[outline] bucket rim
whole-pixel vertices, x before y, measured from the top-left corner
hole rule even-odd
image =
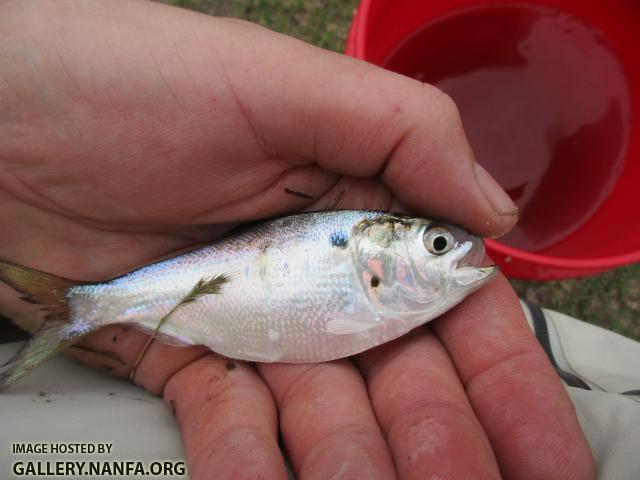
[[[496,240],[486,239],[487,251],[505,258],[510,257],[511,259],[536,266],[578,271],[597,270],[607,270],[626,265],[640,262],[640,250],[617,255],[580,259],[546,255],[527,251],[506,245]],[[361,0],[357,8],[352,21],[349,41],[345,53],[359,59],[366,59],[366,47],[370,13],[373,0]]]
[[[352,52],[347,51],[346,53],[356,58],[364,60],[366,57],[366,41],[369,22],[369,17],[372,0],[361,0],[352,21],[352,28],[354,28],[355,37],[355,41],[349,46],[353,48]]]
[[[534,253],[512,247],[495,240],[486,240],[487,248],[491,253],[495,253],[502,256],[541,266],[576,270],[609,269],[626,265],[640,262],[640,250],[618,255],[582,259],[552,256]]]

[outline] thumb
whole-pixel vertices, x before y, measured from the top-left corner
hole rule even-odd
[[[233,21],[218,30],[217,50],[242,109],[246,112],[264,150],[295,163],[315,162],[327,170],[344,175],[360,177],[380,176],[398,199],[409,208],[424,214],[453,221],[486,236],[502,235],[511,229],[517,220],[517,208],[506,193],[482,166],[476,162],[464,133],[459,112],[451,98],[437,88],[348,57],[319,49],[290,38],[244,22]],[[238,42],[238,35],[246,40]]]
[[[337,175],[380,178],[403,205],[424,215],[450,220],[488,237],[509,231],[517,219],[516,207],[492,178],[475,162],[452,99],[433,87],[338,54],[328,52],[243,21],[215,18],[150,2],[104,2],[0,2],[0,24],[8,33],[8,41],[0,46],[0,59],[5,58],[0,104],[14,115],[0,125],[0,155],[17,173],[14,188],[37,203],[49,198],[67,215],[115,222],[168,224],[226,222],[291,211],[291,197],[275,186],[308,181],[313,193],[329,188]]]

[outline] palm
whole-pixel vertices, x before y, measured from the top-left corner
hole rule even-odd
[[[215,239],[234,223],[264,217],[259,212],[268,211],[270,215],[292,213],[300,209],[338,208],[363,208],[386,209],[399,205],[380,181],[343,178],[325,171],[325,176],[337,179],[329,184],[305,185],[304,194],[293,180],[294,189],[287,187],[286,179],[264,173],[261,179],[254,168],[234,177],[238,182],[255,183],[241,193],[235,187],[235,193],[222,195],[211,192],[206,199],[207,208],[200,214],[207,223],[197,223],[197,219],[184,220],[169,211],[186,211],[203,202],[177,194],[174,188],[154,201],[148,199],[156,194],[147,183],[138,186],[139,206],[126,208],[132,201],[119,205],[109,196],[102,196],[82,185],[96,184],[95,178],[71,179],[77,175],[67,167],[60,182],[42,180],[39,175],[50,176],[40,168],[37,175],[31,176],[28,171],[6,177],[4,189],[0,194],[0,224],[12,226],[4,233],[0,256],[53,272],[60,275],[81,280],[103,280],[175,251]],[[124,163],[112,178],[100,177],[99,183],[126,183],[127,176],[118,172],[129,170]],[[202,177],[184,175],[184,183],[192,185],[202,183]],[[46,165],[54,174],[63,167],[52,162]],[[75,201],[65,204],[66,195],[74,195]],[[278,162],[267,158],[256,163],[268,164]],[[83,160],[89,164],[101,160],[87,157]],[[224,218],[226,222],[213,224],[216,218]],[[84,214],[88,204],[93,204],[92,210]],[[272,197],[277,197],[281,205],[275,205]],[[230,169],[217,175],[231,175]],[[124,221],[118,219],[129,215],[133,217]],[[69,158],[61,152],[56,158]],[[224,210],[237,213],[225,215]],[[215,164],[208,168],[215,172]]]
[[[259,111],[267,106],[251,104],[252,94],[243,103],[237,95],[247,84],[242,77],[233,87],[228,73],[219,62],[209,62],[199,74],[207,84],[202,88],[184,65],[169,83],[158,76],[171,65],[161,64],[153,57],[161,47],[145,42],[135,30],[124,34],[131,37],[130,49],[147,48],[152,52],[132,70],[130,57],[123,57],[107,45],[75,56],[69,45],[57,46],[64,75],[50,62],[42,62],[50,69],[47,90],[36,80],[19,83],[10,70],[5,78],[8,89],[3,99],[3,111],[18,108],[24,112],[3,130],[0,223],[13,226],[4,238],[0,255],[65,275],[99,280],[179,248],[210,239],[218,230],[201,226],[276,216],[308,206],[325,207],[340,195],[342,207],[356,196],[360,202],[369,190],[378,200],[368,203],[371,208],[389,206],[389,195],[382,194],[377,186],[333,188],[340,175],[318,166],[311,150],[294,152],[295,142],[282,149],[280,140],[270,141],[269,118],[260,118]],[[307,193],[314,201],[291,194],[285,190]],[[113,72],[130,71],[128,75],[113,76]],[[323,126],[310,124],[309,132]],[[29,98],[29,109],[20,101]],[[92,28],[86,24],[82,34]],[[40,43],[38,48],[52,48]]]
[[[446,218],[485,235],[498,235],[513,226],[516,213],[502,191],[475,165],[452,101],[432,88],[243,23],[212,19],[145,2],[40,2],[26,9],[21,1],[0,2],[0,32],[7,34],[0,48],[0,111],[10,113],[0,119],[0,225],[4,226],[0,252],[2,258],[76,279],[101,280],[176,250],[215,238],[230,224],[314,207],[410,208],[423,214]],[[295,468],[302,476],[330,478],[344,464],[358,469],[351,476],[421,478],[440,473],[452,478],[495,478],[501,473],[517,478],[589,478],[593,473],[590,454],[564,391],[522,319],[514,294],[503,279],[484,289],[432,327],[353,359],[319,365],[243,365],[228,371],[226,361],[198,347],[182,349],[154,343],[137,372],[136,381],[176,406],[193,478],[205,478],[211,468],[221,477],[280,478],[282,462],[277,445],[277,422]],[[115,353],[122,362],[84,350],[70,349],[70,355],[125,376],[146,339],[143,334],[113,325],[83,340],[90,349]],[[538,433],[534,456],[520,429],[523,423]],[[0,302],[9,314],[19,312],[2,298]],[[521,386],[524,377],[537,388]],[[305,192],[311,199],[285,192]]]

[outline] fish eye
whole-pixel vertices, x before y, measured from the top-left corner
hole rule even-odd
[[[446,229],[442,227],[435,227],[426,231],[423,237],[423,241],[425,246],[429,252],[435,255],[441,255],[448,252],[453,248],[455,242],[451,233]]]

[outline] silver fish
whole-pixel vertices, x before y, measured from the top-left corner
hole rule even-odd
[[[48,312],[46,323],[8,364],[8,368],[0,377],[0,389],[9,385],[47,358],[96,329],[113,323],[130,323],[147,330],[155,330],[161,318],[172,312],[161,328],[163,338],[182,345],[203,345],[220,354],[236,359],[260,362],[309,363],[327,361],[352,355],[392,340],[442,314],[488,281],[496,271],[496,266],[479,268],[484,256],[484,241],[458,227],[431,220],[381,212],[353,210],[305,213],[272,220],[190,252],[145,266],[120,277],[100,283],[75,282],[6,262],[0,262],[0,279],[26,295],[25,300],[42,305]],[[220,279],[214,294],[189,297],[195,288],[212,279]]]

